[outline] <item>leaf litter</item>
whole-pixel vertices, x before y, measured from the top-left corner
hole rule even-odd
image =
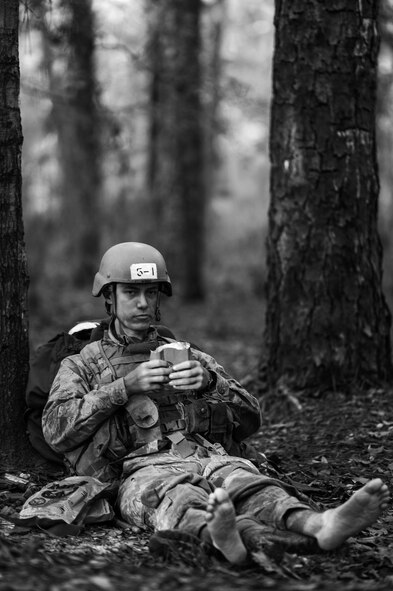
[[[201,561],[201,555],[190,550],[160,559],[149,552],[149,535],[118,520],[108,524],[90,525],[78,536],[54,538],[37,529],[15,527],[4,518],[0,518],[0,590],[97,591],[118,591],[134,589],[145,591],[229,590],[241,589],[247,591],[266,589],[290,591],[382,590],[393,589],[393,513],[391,505],[377,522],[355,538],[351,538],[339,549],[333,552],[304,555],[285,553],[276,569],[270,560],[242,568],[230,566],[215,555]],[[301,397],[301,410],[288,411],[277,420],[267,417],[261,431],[250,440],[259,450],[264,452],[281,478],[312,498],[321,507],[331,507],[343,502],[358,488],[372,477],[380,476],[393,489],[393,422],[392,391],[379,389],[353,394],[325,393],[319,397]],[[26,498],[54,478],[52,473],[24,473],[9,470],[0,474],[0,513],[5,517],[20,510]]]

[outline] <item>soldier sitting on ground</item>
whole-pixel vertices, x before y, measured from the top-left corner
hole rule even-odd
[[[172,286],[163,257],[155,248],[141,243],[129,242],[115,245],[104,254],[93,284],[93,296],[103,295],[110,318],[109,326],[102,339],[86,345],[79,353],[63,360],[54,382],[43,415],[43,431],[48,444],[56,451],[62,453],[74,474],[94,476],[104,481],[118,482],[117,509],[124,520],[143,529],[184,531],[211,543],[233,564],[245,563],[248,552],[244,533],[251,524],[263,533],[263,524],[309,536],[324,550],[336,549],[349,537],[370,526],[387,506],[389,499],[388,487],[378,478],[371,480],[340,507],[318,512],[295,491],[279,480],[264,474],[244,455],[244,440],[260,428],[260,411],[258,402],[209,355],[195,347],[177,343],[158,334],[153,322],[160,318],[160,295],[172,295]],[[174,344],[175,356],[170,363],[166,356],[170,344]]]

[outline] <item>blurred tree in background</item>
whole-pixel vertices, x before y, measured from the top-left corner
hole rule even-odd
[[[41,34],[42,54],[42,67],[48,80],[48,95],[51,99],[52,107],[44,124],[57,134],[57,157],[59,164],[58,190],[59,194],[59,213],[62,223],[47,239],[63,243],[63,257],[71,262],[68,272],[70,284],[84,286],[89,285],[96,268],[97,254],[100,250],[101,196],[101,138],[102,116],[99,109],[99,95],[96,79],[94,51],[95,45],[95,26],[91,0],[60,0],[53,6],[42,0],[34,0],[33,5],[35,17],[34,24]]]
[[[69,37],[75,5],[57,0],[29,0],[21,18],[22,110],[25,141],[23,156],[24,204],[28,258],[31,274],[30,302],[34,338],[36,326],[65,326],[72,315],[80,317],[102,314],[95,302],[90,302],[81,282],[75,286],[78,264],[89,246],[97,250],[95,231],[100,241],[95,261],[113,243],[125,240],[150,241],[176,257],[169,267],[183,296],[193,299],[203,295],[204,279],[212,286],[207,297],[219,286],[227,293],[248,293],[260,310],[264,276],[264,229],[268,197],[268,163],[267,148],[271,61],[272,1],[261,7],[259,0],[250,0],[246,7],[236,0],[213,0],[189,3],[112,0],[92,0],[93,15],[84,34],[89,56],[83,77],[76,40]],[[85,104],[91,104],[91,120],[83,141],[75,141],[77,131],[88,125],[83,116]],[[83,175],[93,186],[82,208]],[[93,139],[95,148],[86,164],[82,151]],[[94,190],[94,178],[98,184],[97,159],[102,190]],[[78,9],[88,11],[89,3],[77,2]],[[91,103],[81,97],[85,93],[96,99]],[[90,44],[91,24],[94,32],[94,48]],[[87,245],[81,249],[80,236],[85,236]],[[76,84],[81,75],[87,84]],[[88,82],[94,74],[95,86]],[[79,164],[76,174],[70,171]],[[164,18],[159,15],[165,5]]]
[[[0,149],[1,153],[0,166],[0,352],[0,389],[1,393],[0,416],[1,461],[5,457],[11,462],[19,462],[25,456],[28,445],[23,421],[24,405],[24,394],[28,372],[28,343],[27,298],[28,279],[24,243],[24,234],[22,214],[21,165],[22,132],[19,105],[18,13],[19,7],[18,0],[3,0],[0,5]]]
[[[376,0],[358,4],[336,0],[327,4],[322,0],[276,4],[276,38],[274,58],[271,136],[271,201],[269,216],[268,264],[269,269],[266,325],[269,371],[273,380],[300,388],[324,386],[330,388],[344,384],[379,383],[391,375],[390,316],[382,291],[382,254],[377,228],[378,179],[375,138],[376,75],[378,48]]]
[[[203,112],[201,98],[201,85],[202,81],[200,61],[201,47],[200,19],[202,5],[201,0],[151,0],[148,4],[148,54],[151,66],[150,103],[149,163],[147,171],[147,182],[151,204],[151,218],[155,221],[152,242],[164,253],[173,280],[186,300],[204,299],[203,267],[205,244],[205,221],[206,201],[203,150]]]
[[[219,167],[220,157],[216,140],[220,132],[220,106],[222,98],[222,79],[223,61],[221,57],[224,31],[226,26],[228,3],[224,0],[217,0],[206,5],[202,11],[201,28],[202,39],[200,59],[202,64],[202,89],[201,98],[204,110],[203,124],[204,160],[205,183],[204,187],[207,203],[215,194],[216,169]]]
[[[393,242],[392,237],[393,215],[393,169],[392,165],[393,145],[393,4],[392,0],[380,0],[379,7],[379,17],[378,21],[381,39],[379,55],[377,109],[377,141],[379,161],[380,195],[380,204],[379,227],[383,245],[385,268],[385,292],[390,300],[393,289]]]

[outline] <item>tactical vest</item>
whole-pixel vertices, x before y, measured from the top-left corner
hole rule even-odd
[[[185,407],[201,398],[201,394],[193,390],[181,391],[169,387],[147,394],[133,395],[125,407],[126,411],[131,418],[131,429],[135,425],[139,435],[137,443],[142,445],[154,439],[160,439],[164,435],[176,431],[183,431],[187,430]],[[99,385],[105,385],[125,376],[136,368],[142,363],[150,360],[151,343],[132,344],[126,346],[120,354],[118,345],[109,341],[97,341],[84,349],[81,353],[82,359],[91,369]]]
[[[232,440],[233,417],[230,409],[225,403],[208,401],[202,393],[192,390],[178,391],[169,387],[163,390],[131,396],[127,404],[121,407],[106,421],[100,427],[88,442],[71,452],[65,454],[68,461],[77,474],[95,475],[102,480],[107,480],[119,475],[121,471],[121,460],[132,450],[145,447],[154,442],[161,442],[163,447],[171,442],[188,455],[192,452],[186,444],[185,435],[194,434],[202,439],[208,446],[230,447]],[[159,342],[151,342],[132,344],[121,346],[109,340],[105,339],[88,344],[80,353],[82,359],[93,374],[93,381],[102,386],[124,377],[141,363],[150,360],[150,351],[156,348]],[[169,343],[171,339],[161,339]]]

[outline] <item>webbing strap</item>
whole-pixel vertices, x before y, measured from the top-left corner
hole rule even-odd
[[[101,354],[107,366],[110,370],[115,381],[117,378],[116,372],[113,366],[109,360],[104,350],[102,345],[102,341],[97,341],[100,351]]]
[[[166,438],[171,441],[175,450],[184,458],[191,456],[194,452],[196,448],[195,444],[187,440],[181,432],[177,431],[178,432],[170,433],[166,434]]]
[[[163,435],[167,435],[170,433],[172,433],[186,430],[187,426],[185,419],[178,419],[174,420],[161,422],[160,423]]]

